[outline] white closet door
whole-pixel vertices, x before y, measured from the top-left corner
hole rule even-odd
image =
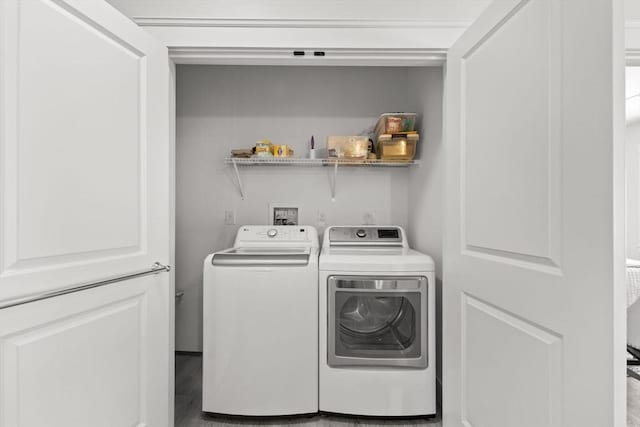
[[[103,0],[0,0],[0,308],[0,348],[0,427],[30,426],[167,426],[173,423],[173,343],[171,319],[174,300],[168,273],[149,275],[79,292],[8,307],[18,299],[152,268],[153,262],[169,263],[169,67],[167,50]]]
[[[444,426],[478,427],[624,426],[624,196],[623,27],[620,2],[609,0],[497,0],[449,51],[446,76],[446,168],[443,307],[444,324],[443,383]]]

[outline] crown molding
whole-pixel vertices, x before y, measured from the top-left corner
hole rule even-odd
[[[294,65],[325,65],[338,64],[353,65],[375,63],[394,65],[388,61],[395,59],[399,65],[431,65],[444,62],[446,58],[446,49],[453,40],[470,25],[472,21],[422,20],[350,19],[305,19],[217,18],[153,17],[136,17],[135,22],[151,31],[170,47],[170,54],[176,63],[202,63],[221,64],[242,63],[253,64],[264,63],[268,64],[279,61]],[[257,48],[262,44],[251,40],[242,47],[235,47],[227,43],[233,40],[235,29],[241,30],[248,28],[267,30],[290,29],[298,30],[313,29],[344,29],[356,31],[360,29],[373,30],[395,30],[399,34],[404,29],[404,39],[416,38],[416,30],[424,35],[423,40],[438,40],[433,46],[444,49],[433,49],[431,45],[426,47],[414,46],[410,49],[380,48],[362,48],[338,47],[334,49],[294,48],[284,48],[274,43],[271,47]],[[624,23],[628,38],[627,60],[636,63],[640,62],[640,20],[629,20]],[[215,33],[215,40],[204,30],[227,30],[225,43],[217,45],[222,47],[212,47],[220,41],[220,33]],[[314,36],[308,40],[310,46],[325,45]],[[293,49],[308,52],[304,57],[293,57]],[[313,50],[324,50],[325,57],[313,57]],[[308,43],[301,41],[302,46]]]
[[[470,25],[471,21],[420,20],[349,19],[274,19],[252,18],[196,18],[174,17],[134,17],[133,20],[139,25],[145,27],[206,27],[259,28],[399,28],[403,29],[412,28],[466,28]]]
[[[277,19],[255,18],[212,18],[190,17],[135,17],[131,18],[140,26],[167,27],[221,27],[250,28],[406,28],[468,28],[473,21],[457,20],[453,21],[443,20],[424,20],[420,19],[406,20],[371,19]],[[625,29],[640,29],[640,20],[625,20]]]

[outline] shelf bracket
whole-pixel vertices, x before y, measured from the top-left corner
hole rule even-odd
[[[336,185],[338,168],[338,163],[336,160],[334,163],[333,174],[333,178],[331,181],[331,202],[335,202]]]
[[[236,178],[238,189],[243,201],[245,198],[245,191],[239,171],[239,166],[282,166],[286,165],[301,166],[325,166],[329,174],[329,180],[331,196],[331,201],[335,202],[336,198],[338,169],[340,165],[351,167],[361,166],[382,167],[406,167],[421,164],[415,160],[398,161],[390,160],[367,160],[328,158],[320,159],[264,157],[241,158],[227,157],[224,164],[232,164]],[[333,165],[333,170],[328,169]]]
[[[242,200],[246,199],[245,198],[244,190],[242,182],[236,160],[232,158],[232,161],[237,181],[238,187],[240,194]]]

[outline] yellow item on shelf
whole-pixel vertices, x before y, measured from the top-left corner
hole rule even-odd
[[[255,147],[255,152],[256,156],[263,157],[268,157],[273,155],[272,152],[272,147],[271,140],[267,139],[264,139],[257,141]]]
[[[291,150],[288,145],[280,145],[274,144],[272,150],[273,148],[273,156],[276,157],[289,157],[291,154]]]

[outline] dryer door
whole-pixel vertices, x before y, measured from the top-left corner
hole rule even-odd
[[[329,280],[328,340],[329,356],[329,366],[389,366],[426,368],[428,364],[427,357],[427,326],[426,322],[427,294],[427,279],[423,277],[377,277],[355,276],[331,276]]]

